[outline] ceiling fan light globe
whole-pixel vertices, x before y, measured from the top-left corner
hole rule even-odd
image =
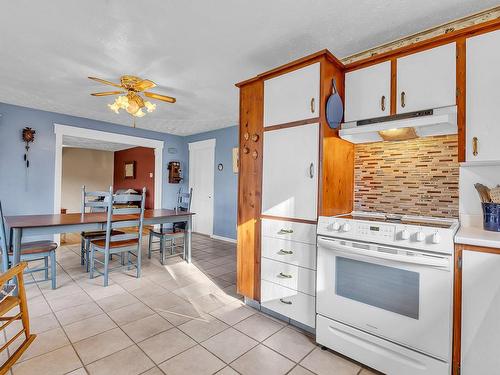
[[[119,113],[119,107],[116,103],[116,102],[112,104],[108,104],[108,106],[110,109],[111,110],[117,114]]]
[[[137,117],[141,117],[145,116],[145,113],[141,110],[143,109],[140,109],[134,113],[133,116]]]
[[[147,112],[151,113],[152,112],[155,110],[156,110],[156,104],[154,104],[148,101],[144,102],[144,104],[147,110]]]
[[[126,107],[127,112],[134,115],[135,114],[140,110],[140,107],[137,102],[133,100],[129,100],[127,108]]]

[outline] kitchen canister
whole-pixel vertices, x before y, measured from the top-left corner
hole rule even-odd
[[[483,229],[490,231],[500,232],[500,203],[490,203],[482,202],[483,216]]]

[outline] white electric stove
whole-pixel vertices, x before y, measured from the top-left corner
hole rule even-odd
[[[318,257],[317,268],[317,342],[387,374],[426,375],[449,375],[451,370],[453,262],[454,236],[459,226],[458,220],[411,216],[398,216],[379,213],[354,212],[348,215],[319,218],[317,230]]]

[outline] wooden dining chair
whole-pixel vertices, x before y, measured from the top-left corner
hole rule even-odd
[[[24,334],[24,339],[20,345],[12,353],[0,367],[0,375],[6,374],[31,344],[36,337],[36,335],[30,333],[28,308],[24,284],[24,280],[23,273],[28,263],[22,262],[4,273],[0,275],[0,288],[3,288],[11,279],[15,278],[18,291],[17,296],[8,296],[0,302],[0,331],[4,331],[10,324],[19,319],[22,324],[22,329],[11,337],[6,337],[6,341],[0,348],[0,354],[2,353],[21,336]],[[20,311],[12,313],[13,315],[7,316],[5,315],[16,307],[18,307]]]
[[[148,258],[151,258],[152,251],[160,251],[160,260],[161,264],[164,264],[166,258],[177,256],[180,254],[175,251],[181,247],[184,260],[186,253],[185,228],[186,222],[178,222],[180,223],[175,223],[169,228],[165,228],[163,224],[161,225],[159,230],[152,228],[149,232]],[[183,192],[181,187],[178,192],[177,197],[177,201],[175,209],[177,211],[190,211],[192,198],[192,188],[187,192]],[[159,243],[159,249],[154,250],[152,247],[154,243]],[[183,238],[182,245],[176,242],[179,238]],[[170,255],[166,256],[167,247],[170,251]],[[154,238],[159,238],[158,242],[153,241]]]
[[[104,212],[108,209],[109,203],[105,198],[108,197],[109,193],[105,191],[87,191],[85,186],[83,184],[81,194],[81,214],[83,215],[88,212]],[[90,242],[93,240],[104,239],[106,235],[106,230],[99,230],[97,231],[84,231],[80,233],[81,239],[81,265],[86,265],[86,271],[89,272],[89,254]],[[112,235],[124,234],[120,231],[114,231]]]
[[[56,289],[56,251],[58,244],[50,240],[42,240],[40,241],[26,242],[21,244],[21,251],[20,260],[24,262],[37,262],[43,260],[44,265],[33,268],[27,268],[24,272],[24,274],[31,274],[44,271],[44,277],[43,281],[51,281],[51,285],[52,289]],[[13,260],[13,255],[12,248],[7,245],[7,241],[1,202],[0,203],[0,246],[2,258],[2,266],[4,271],[8,269]],[[24,284],[29,284],[37,282],[35,279],[34,281],[27,282]]]
[[[144,216],[145,198],[146,190],[144,187],[141,195],[135,194],[117,194],[113,195],[113,191],[111,187],[106,197],[107,206],[107,219],[104,239],[95,239],[90,241],[90,255],[89,259],[90,269],[90,278],[93,278],[95,272],[104,276],[104,286],[108,286],[109,273],[111,270],[135,267],[137,271],[137,277],[139,278],[141,274],[141,248]],[[113,268],[110,268],[110,255],[120,255],[121,260],[121,264]],[[137,202],[140,207],[130,207],[120,208],[118,207],[125,202]],[[129,228],[125,233],[115,234],[115,228]],[[104,254],[103,261],[96,259],[96,253]],[[102,271],[96,267],[96,263],[101,265]],[[135,263],[131,260],[135,257]]]

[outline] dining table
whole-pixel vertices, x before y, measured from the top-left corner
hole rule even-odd
[[[12,267],[20,263],[22,237],[61,234],[88,231],[93,231],[106,230],[107,214],[104,212],[92,212],[90,213],[79,213],[32,215],[18,215],[5,217],[5,223],[10,233],[10,243],[13,255]],[[186,223],[185,229],[186,253],[185,261],[191,263],[192,223],[193,212],[171,209],[146,209],[144,212],[144,225],[159,225],[182,222]],[[126,215],[121,214],[112,216],[112,222],[125,221],[137,219],[139,215],[135,214]],[[4,272],[8,269],[8,265],[2,263],[2,271]]]

